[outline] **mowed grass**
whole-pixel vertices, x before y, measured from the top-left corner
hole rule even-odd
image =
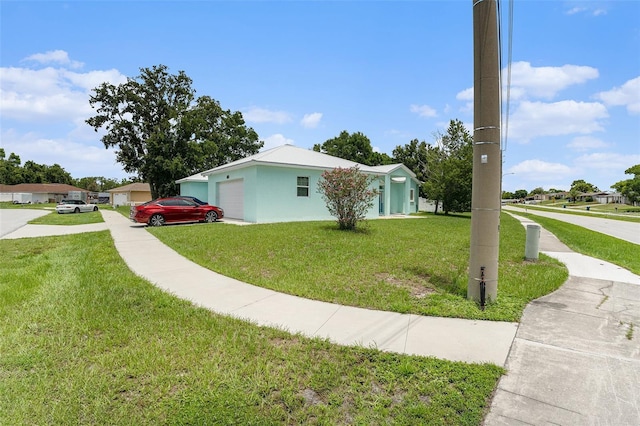
[[[207,225],[173,226],[148,229],[172,248],[197,263],[222,274],[259,286],[311,299],[367,308],[424,315],[510,321],[518,321],[526,304],[530,301],[556,290],[567,278],[566,268],[558,262],[543,255],[537,263],[524,261],[526,231],[518,221],[507,215],[502,215],[501,226],[498,299],[481,311],[475,302],[466,300],[470,238],[470,216],[429,215],[423,218],[368,221],[361,232],[339,231],[334,222],[302,222],[238,226],[221,223]]]
[[[103,218],[99,211],[95,211],[82,213],[77,213],[59,214],[54,211],[47,215],[31,220],[28,224],[55,225],[76,225],[98,223],[104,222]]]
[[[638,207],[619,205],[619,211],[614,210],[614,204],[590,204],[591,211],[586,211],[585,205],[577,206],[567,204],[567,208],[562,209],[545,207],[545,204],[536,205],[524,204],[511,204],[508,206],[517,208],[526,213],[527,210],[538,210],[556,213],[594,217],[631,222],[640,222],[640,215],[637,211]]]
[[[553,219],[526,213],[518,213],[518,215],[524,216],[538,223],[545,229],[557,236],[559,240],[575,251],[595,258],[604,260],[622,267],[636,274],[640,275],[640,245],[616,238],[575,225]]]
[[[55,424],[129,425],[188,424],[254,425],[315,424],[480,425],[492,392],[503,370],[493,365],[466,364],[379,352],[373,349],[336,346],[320,339],[310,339],[220,316],[166,294],[130,272],[117,253],[108,232],[16,240],[0,240],[0,271],[0,425]]]

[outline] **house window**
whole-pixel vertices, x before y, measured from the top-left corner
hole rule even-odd
[[[297,196],[300,197],[308,197],[309,195],[309,177],[304,177],[298,176],[297,179]]]
[[[412,189],[414,188],[410,189],[410,195],[409,193],[410,202],[415,202],[414,193],[414,189]]]

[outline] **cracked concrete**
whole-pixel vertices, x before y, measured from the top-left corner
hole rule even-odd
[[[640,425],[640,339],[636,334],[629,339],[629,324],[640,324],[640,277],[609,263],[574,253],[544,230],[541,234],[540,249],[546,254],[557,258],[567,265],[570,275],[568,281],[558,290],[531,303],[525,310],[506,364],[508,372],[500,380],[489,412],[484,421],[485,425],[607,425],[615,426]],[[529,221],[519,218],[525,226]]]

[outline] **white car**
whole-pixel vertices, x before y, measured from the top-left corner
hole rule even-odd
[[[64,199],[56,206],[56,211],[58,214],[69,213],[77,213],[84,212],[97,211],[98,207],[93,204],[88,204],[82,200]]]

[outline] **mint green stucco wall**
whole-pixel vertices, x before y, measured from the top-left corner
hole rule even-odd
[[[329,214],[325,202],[317,191],[319,181],[323,170],[288,167],[256,165],[233,171],[223,171],[218,174],[209,176],[208,193],[209,203],[217,204],[217,187],[220,182],[242,179],[244,196],[244,221],[256,223],[321,220],[336,220]],[[417,211],[418,195],[417,185],[404,170],[397,170],[392,176],[403,176],[407,178],[406,183],[391,183],[390,176],[382,176],[372,181],[371,188],[377,189],[380,184],[392,189],[383,195],[386,205],[383,214],[387,215],[398,213],[408,214]],[[309,192],[308,197],[297,196],[297,180],[299,176],[309,178]],[[368,211],[366,218],[370,219],[379,217],[379,197],[375,198],[373,207]],[[414,203],[409,203],[409,191],[412,187],[414,191]]]
[[[209,176],[208,194],[209,198],[214,204],[219,205],[218,188],[218,184],[223,182],[241,179],[243,181],[244,203],[244,221],[251,222],[256,222],[257,214],[256,193],[257,195],[256,172],[256,167],[249,167],[243,169],[231,171],[224,171],[219,174]]]
[[[185,182],[180,184],[180,195],[189,196],[193,196],[203,201],[208,202],[208,182]]]

